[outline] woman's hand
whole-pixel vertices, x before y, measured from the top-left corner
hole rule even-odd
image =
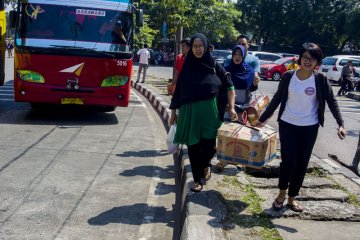
[[[170,123],[169,121],[170,125],[174,125],[175,124],[177,120],[176,111],[175,109],[172,109],[170,119]]]
[[[257,127],[261,127],[265,124],[262,123],[258,120],[256,120],[252,125],[252,126]]]
[[[256,71],[254,77],[253,85],[256,86],[258,85],[260,81],[260,77],[258,73]]]
[[[231,121],[237,121],[238,120],[238,116],[234,108],[230,108],[228,112],[230,117]]]
[[[345,131],[344,127],[340,126],[338,129],[338,132],[337,133],[339,138],[342,140],[344,139],[346,135],[346,131]]]

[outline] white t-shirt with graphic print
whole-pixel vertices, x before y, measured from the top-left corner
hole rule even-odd
[[[308,126],[317,124],[319,122],[318,117],[318,101],[316,97],[315,77],[313,73],[308,79],[302,80],[298,79],[295,72],[290,81],[288,92],[288,97],[286,105],[283,113],[281,116],[281,120],[297,126]]]

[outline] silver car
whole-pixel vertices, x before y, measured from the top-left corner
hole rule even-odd
[[[349,60],[351,60],[356,72],[360,74],[360,56],[350,55],[334,55],[336,56],[325,57],[322,62],[322,64],[318,70],[318,72],[321,72],[325,74],[329,80],[340,83],[339,82],[339,80],[341,76],[341,72],[344,65],[345,66]]]

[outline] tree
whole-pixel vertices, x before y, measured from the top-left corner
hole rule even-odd
[[[310,41],[320,44],[324,51],[329,54],[340,52],[351,42],[359,42],[357,36],[359,36],[357,26],[359,24],[358,13],[359,4],[357,0],[254,0],[239,0],[236,5],[237,9],[243,12],[241,23],[235,27],[240,31],[248,33],[256,43],[261,44],[265,50],[282,51],[289,51],[296,52],[300,47],[303,42]]]
[[[159,30],[155,30],[150,27],[149,26],[148,21],[149,23],[149,17],[148,15],[144,15],[144,26],[139,29],[139,33],[134,35],[134,43],[135,47],[139,49],[142,48],[145,43],[150,46],[151,46],[155,38],[155,37],[159,32]]]
[[[186,13],[188,17],[188,23],[185,27],[185,31],[186,35],[190,36],[197,32],[202,32],[208,37],[209,41],[214,43],[219,46],[230,46],[232,47],[239,33],[235,28],[235,24],[239,22],[242,12],[235,9],[235,4],[221,1],[211,0],[199,0],[197,1],[189,1],[189,8]]]
[[[150,18],[149,23],[150,28],[159,30],[164,20],[166,21],[168,28],[168,35],[171,39],[180,25],[184,27],[184,36],[190,36],[197,32],[203,32],[208,37],[211,42],[223,45],[226,41],[233,43],[235,40],[238,33],[234,26],[234,23],[238,22],[242,13],[235,9],[234,4],[227,1],[209,0],[142,0],[139,5]],[[161,38],[161,32],[156,36],[155,41],[159,42]]]

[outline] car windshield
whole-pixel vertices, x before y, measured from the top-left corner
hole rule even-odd
[[[17,45],[35,47],[69,47],[88,48],[99,51],[120,52],[129,52],[132,44],[132,17],[131,13],[111,10],[91,9],[85,9],[77,7],[71,7],[65,6],[41,4],[43,5],[21,4],[20,24],[17,41]]]
[[[215,50],[212,52],[212,56],[215,58],[225,58],[233,53],[231,52],[233,51],[221,50]]]
[[[323,59],[322,64],[323,65],[335,65],[337,58],[335,58],[327,57]]]
[[[272,63],[280,65],[282,64],[290,60],[288,59],[290,58],[281,58],[277,60]]]

